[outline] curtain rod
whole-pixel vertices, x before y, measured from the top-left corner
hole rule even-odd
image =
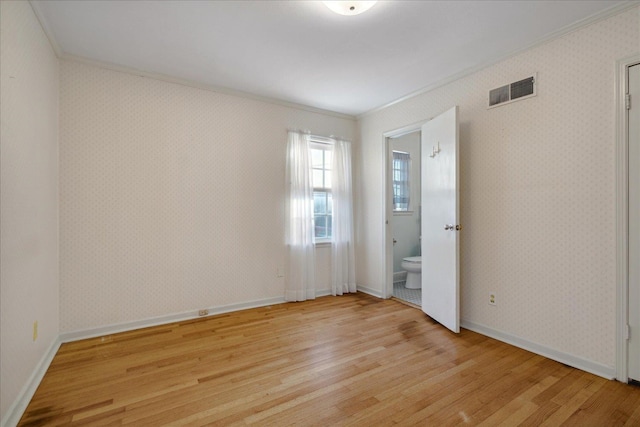
[[[333,135],[327,136],[318,135],[312,134],[309,130],[305,130],[295,129],[290,128],[286,130],[289,132],[294,132],[302,134],[309,135],[310,138],[315,140],[314,142],[324,143],[329,144],[333,143],[337,140],[343,140],[348,142],[352,142],[346,138]]]

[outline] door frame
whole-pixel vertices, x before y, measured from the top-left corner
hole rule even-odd
[[[628,164],[629,160],[628,153],[629,142],[628,133],[628,124],[625,102],[625,96],[628,90],[628,67],[640,63],[640,53],[617,61],[616,67],[616,195],[616,330],[616,380],[628,383],[628,354],[629,350],[628,341],[629,301],[628,294],[629,290],[628,259],[629,255],[628,240],[628,185],[629,173]]]
[[[421,131],[422,126],[432,119],[426,119],[403,127],[388,131],[383,133],[383,150],[384,154],[383,187],[385,203],[383,205],[383,251],[384,255],[383,270],[384,283],[383,292],[383,297],[386,299],[393,297],[393,232],[392,228],[393,210],[393,203],[392,188],[390,179],[392,175],[392,147],[389,140],[403,136],[417,131]]]

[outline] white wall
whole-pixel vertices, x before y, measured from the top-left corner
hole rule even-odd
[[[356,121],[203,90],[66,60],[61,65],[60,123],[61,307],[61,332],[77,331],[207,308],[284,297],[284,279],[275,274],[285,266],[284,223],[285,153],[288,128],[305,129],[320,135],[338,135],[355,140]],[[319,248],[319,270],[326,272],[330,265],[329,248]],[[320,276],[320,284],[330,290],[330,284]]]
[[[384,289],[383,198],[383,133],[430,118],[455,105],[460,106],[461,206],[461,277],[462,319],[597,365],[611,371],[615,363],[615,312],[616,279],[615,270],[615,107],[614,96],[616,61],[640,51],[639,11],[637,7],[522,53],[454,82],[363,117],[360,121],[361,143],[357,151],[360,193],[367,196],[359,199],[360,224],[356,256],[358,261],[357,280],[382,294]],[[528,76],[538,71],[538,97],[486,110],[488,90]],[[487,305],[489,292],[497,293],[497,307]]]
[[[420,180],[421,172],[420,143],[420,132],[415,132],[396,138],[390,139],[391,149],[406,152],[410,154],[410,175],[409,179],[410,191],[410,201],[409,212],[393,212],[392,223],[393,236],[396,241],[393,253],[394,257],[393,268],[394,273],[402,272],[402,259],[411,256],[416,256],[420,254],[420,224],[419,220],[420,204]]]
[[[0,41],[1,45],[0,72],[1,135],[0,156],[0,301],[0,419],[6,420],[13,405],[41,360],[56,340],[59,332],[58,235],[58,63],[50,44],[28,2],[13,2],[1,1],[0,6]],[[33,324],[38,321],[38,338],[33,341]]]

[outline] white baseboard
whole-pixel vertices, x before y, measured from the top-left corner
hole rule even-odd
[[[63,343],[102,336],[154,326],[199,318],[236,311],[284,303],[284,297],[266,298],[265,299],[208,308],[208,316],[199,316],[197,311],[192,311],[177,313],[161,316],[128,322],[75,331],[67,332],[60,334],[60,342]]]
[[[111,334],[142,328],[198,318],[197,312],[191,311],[152,318],[60,334],[53,342],[36,367],[15,401],[11,406],[0,423],[1,427],[13,427],[17,425],[59,348],[62,343]],[[571,366],[608,379],[615,379],[615,368],[565,353],[477,323],[462,319],[462,327]],[[277,297],[209,308],[209,316],[229,312],[278,304],[285,302],[283,297]],[[383,298],[378,290],[359,285],[357,290],[379,298]],[[317,291],[317,296],[331,295],[330,290]]]
[[[56,338],[45,353],[36,366],[34,370],[14,402],[10,407],[1,421],[0,426],[5,427],[15,427],[18,423],[41,382],[61,344],[60,338]]]
[[[380,291],[365,286],[359,285],[357,285],[357,291],[365,293],[373,296],[379,298],[384,299],[384,297]]]
[[[247,309],[285,303],[284,297],[271,298],[251,301],[247,302],[209,308],[209,312],[207,316],[199,316],[196,311],[189,311],[122,323],[81,330],[62,333],[59,338],[60,343],[64,343],[76,341],[84,339],[92,338],[149,327],[188,320]],[[331,289],[325,289],[316,291],[316,297],[330,296],[332,293]],[[370,294],[379,298],[379,293],[369,289],[358,287],[358,290]]]
[[[62,343],[101,336],[153,326],[193,319],[206,316],[199,316],[196,310],[179,313],[94,328],[63,333],[56,338],[40,361],[15,401],[1,421],[0,426],[5,427],[13,427],[17,425],[33,396],[59,348]],[[235,311],[284,303],[284,297],[278,297],[208,308],[210,316]],[[325,291],[328,296],[330,291]],[[319,294],[325,294],[322,290]]]
[[[550,348],[504,332],[496,330],[486,326],[463,319],[461,322],[462,327],[481,334],[515,346],[532,352],[562,363],[610,380],[615,378],[616,372],[615,367],[611,367]]]
[[[399,272],[394,272],[393,275],[393,282],[405,281],[407,276],[407,271],[401,271]]]

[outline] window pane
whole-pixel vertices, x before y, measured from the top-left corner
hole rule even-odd
[[[311,149],[312,161],[312,168],[322,168],[323,166],[323,151],[325,150],[315,149]]]
[[[324,187],[327,188],[331,188],[332,184],[332,178],[331,180],[332,173],[330,170],[326,170],[325,173],[325,183]]]
[[[321,169],[313,169],[313,187],[318,188],[324,188],[325,186],[323,182],[323,170]]]
[[[327,202],[326,193],[322,192],[314,192],[314,213],[317,214],[326,214],[327,212]]]
[[[327,237],[327,233],[326,226],[327,217],[323,215],[316,215],[315,218],[315,237],[318,238],[325,238]]]
[[[332,213],[332,197],[331,193],[327,193],[327,213],[330,214]]]
[[[325,169],[331,169],[332,165],[332,159],[333,153],[332,151],[326,150],[325,153]]]
[[[327,237],[331,237],[332,235],[332,218],[333,217],[329,216],[327,218],[327,226],[326,235]]]

